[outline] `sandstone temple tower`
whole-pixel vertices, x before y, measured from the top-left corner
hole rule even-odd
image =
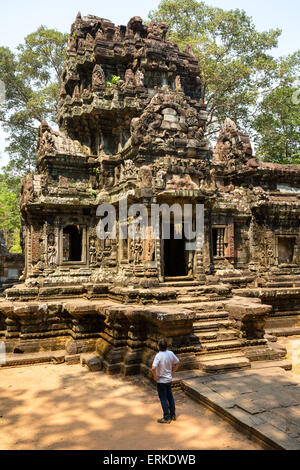
[[[296,319],[300,309],[300,167],[290,165],[277,165],[259,162],[253,155],[250,141],[229,118],[225,120],[215,149],[211,152],[205,138],[207,116],[206,107],[201,101],[201,72],[190,47],[183,52],[166,37],[168,26],[164,23],[144,25],[139,17],[132,18],[126,27],[92,15],[83,18],[79,13],[72,26],[61,83],[58,115],[59,131],[55,131],[45,121],[40,126],[37,145],[37,173],[23,178],[21,209],[25,225],[25,266],[23,282],[6,291],[6,299],[0,302],[0,315],[3,338],[11,355],[15,350],[36,354],[40,351],[66,351],[62,356],[75,361],[86,351],[96,351],[108,372],[148,373],[158,338],[163,335],[168,337],[175,352],[181,356],[183,367],[210,370],[239,367],[250,367],[253,360],[279,358],[285,355],[267,342],[264,329],[266,321],[272,326],[283,318]],[[204,244],[191,251],[186,250],[186,237],[176,238],[175,232],[183,229],[170,217],[170,239],[154,238],[149,218],[146,240],[121,238],[119,233],[127,230],[130,219],[119,211],[121,199],[129,205],[141,203],[149,210],[153,204],[204,206]],[[97,207],[102,204],[111,204],[116,210],[116,238],[100,239],[97,235]],[[159,221],[157,229],[160,235],[163,227]]]

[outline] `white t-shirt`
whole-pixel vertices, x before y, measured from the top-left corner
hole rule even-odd
[[[158,383],[168,383],[172,381],[172,366],[180,361],[172,351],[167,350],[165,351],[161,351],[157,353],[154,359],[152,366],[156,368],[156,372],[158,379]]]

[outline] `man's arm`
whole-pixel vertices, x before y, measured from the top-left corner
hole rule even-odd
[[[175,374],[179,367],[180,362],[178,362],[174,364],[172,368],[172,374]]]
[[[157,368],[154,366],[152,366],[152,372],[154,379],[157,383],[158,380],[158,377],[156,371]]]

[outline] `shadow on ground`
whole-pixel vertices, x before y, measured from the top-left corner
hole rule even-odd
[[[157,424],[156,420],[161,417],[161,410],[155,388],[143,377],[123,378],[118,376],[110,377],[101,372],[90,373],[79,365],[44,365],[6,369],[0,371],[1,382],[0,391],[0,449],[15,449],[84,449],[88,450],[97,449],[135,449],[261,449],[258,445],[252,442],[213,413],[189,398],[182,391],[175,391],[178,420],[168,425]]]

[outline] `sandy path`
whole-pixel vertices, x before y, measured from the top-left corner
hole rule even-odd
[[[178,420],[168,425],[157,424],[156,419],[161,417],[161,410],[156,391],[143,377],[136,377],[128,379],[120,377],[110,377],[101,372],[91,373],[79,365],[50,365],[43,365],[5,369],[0,370],[0,450],[50,449],[67,450],[83,449],[87,450],[98,449],[114,450],[131,449],[260,449],[259,445],[251,441],[209,410],[194,402],[180,391],[175,391]]]
[[[278,342],[283,345],[287,348],[287,355],[286,359],[292,363],[292,373],[296,374],[298,377],[300,374],[300,336],[292,336],[288,337],[282,337],[278,338]]]

